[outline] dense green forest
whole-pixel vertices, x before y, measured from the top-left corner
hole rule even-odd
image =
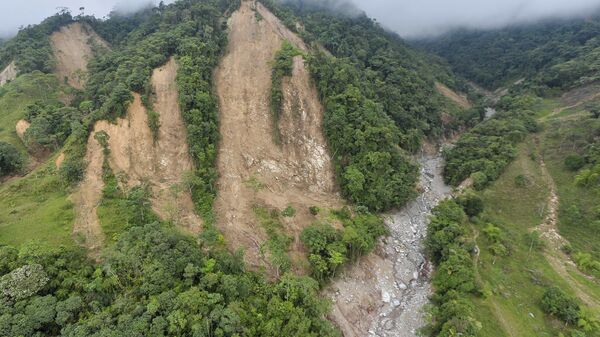
[[[455,71],[470,80],[491,89],[509,85],[523,78],[528,80],[523,85],[542,94],[597,81],[599,77],[597,64],[600,51],[600,41],[598,37],[600,30],[600,17],[596,14],[583,19],[553,19],[532,24],[527,24],[495,30],[470,30],[464,29],[450,32],[438,37],[414,42],[415,44],[444,57],[452,66]]]
[[[502,99],[497,108],[501,110],[494,116],[461,135],[458,141],[445,150],[444,156],[446,160],[444,171],[444,177],[449,184],[457,186],[468,178],[472,178],[473,186],[477,189],[481,190],[491,182],[497,179],[506,167],[516,155],[516,145],[525,138],[528,133],[537,131],[538,127],[532,110],[537,98],[530,96],[521,96],[513,97],[507,96]]]

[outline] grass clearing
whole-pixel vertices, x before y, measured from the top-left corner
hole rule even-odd
[[[594,125],[599,126],[600,121],[587,117],[583,117],[571,120],[557,119],[546,123],[542,139],[543,153],[548,169],[556,182],[558,194],[561,200],[558,226],[561,234],[569,241],[575,250],[591,253],[596,259],[600,259],[600,225],[597,212],[599,198],[597,192],[592,189],[583,188],[575,185],[575,177],[577,173],[566,169],[564,165],[564,159],[568,156],[575,153],[582,153],[587,135]]]
[[[484,328],[489,332],[485,336],[499,336],[497,332],[491,332],[501,326],[506,336],[557,336],[563,327],[557,322],[548,318],[539,307],[539,301],[548,285],[556,285],[570,292],[569,285],[559,277],[545,259],[543,252],[532,248],[526,237],[530,230],[540,224],[544,217],[544,209],[549,193],[549,189],[541,174],[540,168],[536,160],[534,137],[530,137],[518,147],[518,156],[507,168],[500,178],[482,193],[486,209],[475,226],[481,233],[486,223],[491,223],[501,228],[510,252],[507,257],[498,257],[493,255],[490,250],[491,243],[484,235],[480,235],[477,241],[481,251],[478,269],[487,297],[485,310],[477,310],[477,319],[483,322],[497,321],[494,326]],[[523,187],[518,187],[515,181],[518,176],[526,176],[529,183]]]
[[[62,245],[68,246],[75,244],[71,237],[74,218],[73,204],[68,198],[68,192],[58,177],[54,164],[51,160],[49,163],[39,168],[22,179],[16,179],[0,185],[0,198],[2,206],[0,210],[0,244],[19,246],[34,240],[51,246]]]

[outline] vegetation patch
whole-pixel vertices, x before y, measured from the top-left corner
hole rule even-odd
[[[269,253],[269,259],[271,264],[275,269],[277,277],[290,270],[292,266],[292,262],[289,255],[290,245],[294,239],[284,234],[284,227],[281,221],[279,212],[274,209],[270,210],[260,206],[254,206],[253,210],[260,223],[267,233],[268,239],[267,241],[261,249],[266,248]]]
[[[52,162],[37,169],[26,177],[0,185],[0,198],[2,205],[0,209],[0,244],[6,244],[18,246],[36,240],[47,245],[64,246],[73,246],[71,235],[74,218],[73,204],[68,200],[68,194]]]
[[[345,263],[354,261],[360,256],[370,253],[375,247],[378,238],[389,233],[381,217],[363,211],[353,215],[347,207],[335,212],[335,220],[342,221],[343,229],[336,229],[329,223],[325,221],[316,223],[304,229],[300,238],[308,250],[308,258],[311,269],[311,275],[322,284],[336,276]]]
[[[128,228],[104,254],[102,263],[96,264],[87,259],[83,251],[76,248],[42,248],[32,245],[17,249],[6,246],[0,247],[0,283],[2,287],[0,313],[0,332],[7,336],[80,336],[112,334],[116,331],[124,335],[161,335],[165,336],[210,335],[229,337],[244,335],[255,336],[315,336],[332,337],[340,335],[324,317],[328,308],[326,300],[319,298],[318,283],[309,278],[285,274],[276,282],[268,282],[261,274],[244,271],[242,256],[224,251],[205,250],[193,239],[177,233],[173,228],[154,223]]]
[[[535,113],[529,109],[533,109],[537,99],[527,96],[520,96],[515,98],[505,97],[500,103],[499,108],[503,110],[490,119],[478,125],[461,136],[459,140],[450,148],[445,151],[446,164],[444,168],[444,178],[450,185],[457,186],[469,177],[473,179],[473,186],[479,190],[483,189],[491,182],[497,179],[507,166],[516,156],[516,145],[526,137],[528,133],[537,131],[538,127],[534,117]]]
[[[432,283],[436,290],[432,300],[433,305],[430,311],[431,321],[421,332],[431,336],[451,336],[455,335],[468,336],[478,336],[482,327],[480,322],[475,319],[475,306],[471,298],[482,290],[477,283],[473,257],[473,244],[469,227],[467,223],[467,217],[462,207],[452,200],[444,200],[432,212],[425,245],[429,257],[437,267],[432,279]]]
[[[293,70],[293,58],[296,56],[301,55],[301,51],[292,45],[288,40],[284,41],[280,50],[276,54],[273,62],[271,96],[271,106],[274,135],[274,139],[277,144],[280,144],[281,140],[281,134],[279,128],[279,122],[283,107],[284,98],[282,81],[286,77],[291,77]]]

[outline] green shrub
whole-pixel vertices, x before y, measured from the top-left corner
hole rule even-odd
[[[473,217],[478,215],[483,212],[485,206],[483,200],[480,196],[475,193],[471,191],[466,191],[457,198],[457,202],[462,206],[465,212],[469,217]]]
[[[472,174],[471,174],[470,178],[472,179],[474,188],[479,191],[484,189],[488,184],[489,182],[488,178],[484,172],[479,171]]]
[[[536,250],[540,250],[544,249],[546,245],[545,242],[541,236],[540,232],[536,230],[529,232],[525,235],[525,240],[530,249]]]
[[[49,103],[37,102],[27,107],[25,119],[31,123],[24,135],[24,140],[29,149],[34,151],[40,148],[48,149],[53,151],[60,148],[71,134],[75,128],[80,128],[82,115],[79,110],[71,107],[67,107],[63,104],[59,102]]]
[[[581,169],[585,164],[585,159],[584,157],[577,154],[573,154],[569,156],[564,160],[564,164],[567,169],[571,171],[577,171]]]
[[[0,177],[2,177],[19,172],[23,168],[24,164],[24,160],[23,156],[16,147],[11,144],[4,142],[0,141]]]
[[[334,213],[342,222],[345,228],[337,230],[327,223],[317,223],[306,228],[301,235],[301,240],[307,248],[309,252],[309,260],[311,267],[311,274],[322,283],[335,276],[344,263],[351,261],[362,255],[368,254],[375,248],[377,239],[382,236],[387,234],[388,232],[383,221],[380,217],[366,212],[354,216],[345,208]]]
[[[287,206],[282,212],[282,216],[287,217],[292,217],[296,214],[296,210],[290,205],[291,206]]]
[[[526,175],[520,174],[521,175],[517,175],[514,179],[515,185],[516,186],[520,188],[524,188],[530,185],[531,183],[530,179]]]
[[[284,77],[288,77],[292,75],[293,67],[293,58],[301,54],[300,50],[294,47],[288,40],[284,41],[280,50],[276,53],[272,71],[271,102],[272,120],[274,133],[274,139],[276,143],[280,144],[280,139],[279,122],[283,107],[283,93],[282,82]]]
[[[471,253],[472,248],[469,243],[469,234],[465,223],[467,217],[461,206],[455,200],[445,200],[433,209],[433,214],[430,220],[425,246],[430,259],[436,266],[432,281],[435,291],[432,297],[431,322],[422,329],[422,333],[429,336],[477,336],[482,324],[474,319],[474,305],[470,299],[470,295],[477,293],[479,287],[476,281],[474,263]]]
[[[544,293],[541,302],[541,306],[545,313],[556,317],[566,323],[573,325],[577,323],[580,316],[580,307],[576,300],[565,293],[560,289],[556,287],[546,289]]]
[[[315,216],[319,214],[320,212],[320,208],[316,206],[311,206],[309,209],[310,213]]]

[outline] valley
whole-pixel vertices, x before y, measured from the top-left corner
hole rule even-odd
[[[595,62],[600,19],[594,17],[477,31],[454,30],[436,37],[405,40],[363,13],[347,12],[327,2],[263,0],[181,0],[124,14],[115,11],[102,19],[63,9],[38,24],[22,27],[17,35],[0,44],[0,337],[42,336],[403,337],[546,337],[600,337],[600,214],[598,194],[600,182],[600,90]]]

